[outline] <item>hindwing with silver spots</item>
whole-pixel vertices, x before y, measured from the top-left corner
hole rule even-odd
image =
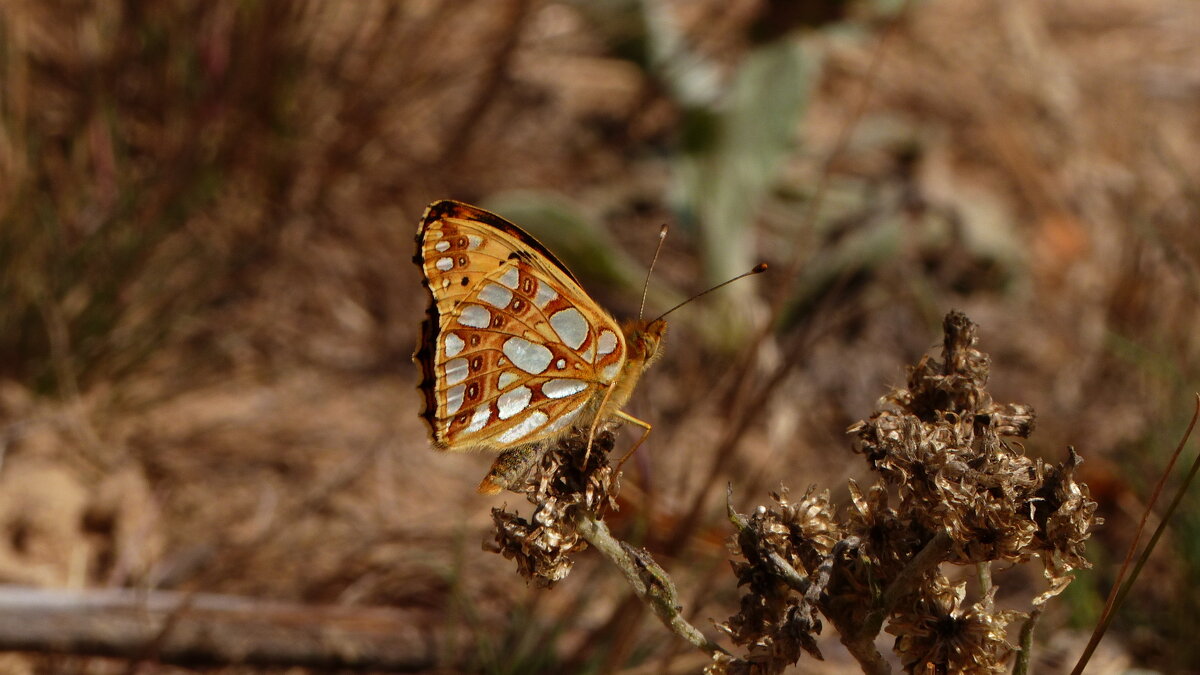
[[[556,436],[580,421],[585,410],[594,408],[619,375],[628,355],[624,335],[614,320],[587,295],[567,269],[537,241],[497,215],[460,203],[444,201],[431,204],[419,226],[415,259],[433,296],[415,358],[422,370],[423,417],[429,425],[435,445],[445,450],[500,449]]]

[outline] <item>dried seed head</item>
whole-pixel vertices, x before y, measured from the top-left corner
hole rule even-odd
[[[902,521],[897,512],[888,505],[889,498],[887,488],[881,484],[875,484],[865,495],[856,482],[851,480],[848,485],[852,503],[846,517],[846,533],[859,539],[858,553],[862,560],[874,568],[873,574],[883,580],[890,580],[903,568],[928,538],[928,533],[911,521]]]
[[[946,334],[942,362],[926,357],[910,372],[907,386],[884,397],[891,407],[850,428],[870,464],[898,494],[897,519],[917,523],[926,532],[947,531],[952,541],[950,562],[962,564],[995,560],[1022,562],[1047,549],[1056,553],[1056,565],[1080,566],[1082,542],[1097,522],[1093,517],[1095,505],[1076,484],[1062,482],[1063,501],[1052,501],[1067,508],[1053,522],[1061,532],[1055,545],[1046,539],[1050,513],[1043,513],[1044,522],[1036,521],[1037,508],[1050,497],[1044,484],[1047,475],[1062,473],[1024,455],[1021,446],[1004,438],[1028,436],[1035,424],[1032,408],[1019,404],[997,405],[985,390],[990,359],[976,348],[976,328],[965,316],[952,312],[945,321]]]
[[[577,431],[544,447],[532,447],[527,451],[541,455],[524,477],[519,479],[494,471],[488,476],[505,475],[505,483],[535,506],[532,516],[527,520],[504,509],[492,509],[495,528],[495,543],[486,543],[485,548],[517,561],[518,573],[541,586],[550,586],[568,575],[573,564],[570,555],[588,546],[575,530],[575,520],[581,508],[598,516],[614,506],[618,486],[606,456],[614,444],[614,433],[606,429],[597,433],[585,467],[583,463],[587,444],[586,431]]]
[[[708,673],[777,673],[806,651],[819,656],[811,637],[820,631],[819,611],[836,627],[847,647],[867,664],[876,632],[885,621],[909,673],[999,673],[1012,647],[1006,640],[1006,625],[1020,614],[993,608],[994,586],[981,601],[964,607],[964,585],[951,585],[939,571],[940,563],[968,564],[1002,560],[1017,564],[1041,556],[1050,588],[1032,602],[1035,608],[1067,586],[1072,569],[1087,566],[1082,545],[1099,521],[1085,486],[1073,480],[1078,458],[1074,453],[1058,468],[1027,457],[1017,439],[1027,438],[1036,424],[1032,408],[1019,404],[996,404],[986,390],[990,359],[976,348],[976,327],[963,315],[952,311],[946,318],[942,360],[925,357],[911,370],[905,387],[885,395],[880,411],[848,429],[880,480],[866,491],[850,481],[851,505],[840,522],[828,505],[828,495],[810,489],[801,501],[793,504],[785,491],[773,496],[775,507],[759,507],[750,518],[734,517],[740,529],[733,550],[745,560],[732,563],[741,585],[749,587],[738,614],[717,626],[749,649],[745,659],[715,659]]]
[[[822,577],[815,573],[829,555],[841,535],[827,491],[818,493],[811,487],[799,501],[793,503],[786,488],[770,495],[777,505],[773,508],[760,507],[746,521],[746,526],[733,539],[730,547],[744,558],[746,562],[733,562],[732,566],[740,586],[748,586],[748,592],[741,598],[740,612],[716,627],[731,636],[735,644],[748,647],[746,656],[720,672],[776,673],[793,664],[806,652],[817,658],[822,658],[814,638],[822,629],[815,600],[821,590],[816,584],[808,592],[799,596],[788,583],[781,579],[769,559],[774,555],[799,573],[808,573],[811,581]]]
[[[1098,504],[1091,499],[1088,485],[1075,481],[1074,474],[1082,460],[1071,447],[1067,460],[1058,466],[1046,468],[1045,479],[1037,493],[1033,517],[1038,526],[1033,545],[1040,551],[1044,562],[1046,576],[1054,588],[1060,584],[1064,588],[1071,578],[1070,571],[1074,569],[1085,569],[1091,566],[1084,556],[1085,545],[1092,529],[1104,521],[1094,515]]]
[[[885,630],[898,637],[894,649],[909,673],[954,673],[977,674],[1006,672],[1005,661],[1015,647],[1006,640],[1006,625],[1024,615],[1013,611],[995,611],[993,599],[995,588],[984,598],[967,608],[962,607],[966,583],[951,585],[942,575],[935,575],[932,582],[922,587],[920,594],[910,602],[904,602]]]

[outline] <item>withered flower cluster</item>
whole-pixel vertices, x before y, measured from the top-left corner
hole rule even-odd
[[[872,417],[849,428],[879,480],[865,492],[852,481],[849,487],[852,504],[840,520],[829,505],[827,494],[815,495],[812,489],[795,505],[784,494],[774,495],[775,507],[760,507],[749,519],[733,515],[739,529],[734,548],[746,561],[733,564],[740,583],[749,587],[738,614],[719,626],[741,645],[751,645],[747,655],[736,661],[717,659],[709,672],[775,673],[798,660],[802,650],[820,658],[811,637],[820,631],[819,610],[837,630],[842,641],[868,672],[886,672],[886,665],[872,644],[881,627],[897,637],[895,649],[909,672],[1000,673],[1011,650],[1005,626],[1021,614],[994,609],[995,587],[985,586],[976,602],[966,605],[966,584],[952,584],[940,571],[939,564],[1023,563],[1039,556],[1050,588],[1031,602],[1035,609],[1070,583],[1072,570],[1088,567],[1082,545],[1099,522],[1086,486],[1073,478],[1080,460],[1072,450],[1067,461],[1056,467],[1026,456],[1014,438],[1027,438],[1034,428],[1034,413],[1027,405],[995,403],[986,390],[990,362],[976,347],[976,326],[962,313],[952,312],[945,319],[942,361],[925,357],[910,372],[906,387],[890,392]]]
[[[495,542],[486,542],[484,547],[516,561],[519,573],[541,587],[548,587],[568,576],[573,565],[572,554],[587,548],[587,543],[576,530],[576,519],[582,510],[598,517],[614,506],[618,482],[607,457],[615,443],[612,430],[602,429],[596,434],[590,453],[587,453],[587,431],[577,431],[553,442],[518,449],[519,455],[500,456],[481,489],[490,483],[525,495],[535,509],[528,520],[503,508],[492,509],[492,515],[495,526]]]
[[[967,673],[994,673],[1005,672],[1003,664],[1013,647],[1007,639],[1006,625],[1024,615],[1018,611],[997,611],[994,606],[994,596],[997,588],[993,586],[979,601],[964,609],[966,583],[952,584],[941,574],[933,574],[908,598],[899,605],[889,620],[887,632],[897,636],[895,648],[908,672]]]
[[[777,505],[773,508],[760,507],[745,521],[740,515],[730,513],[739,527],[734,550],[745,555],[745,562],[732,562],[740,586],[748,586],[749,592],[742,597],[739,613],[717,627],[730,636],[735,644],[748,647],[746,656],[738,661],[719,659],[720,671],[709,668],[711,672],[744,673],[772,673],[798,661],[803,652],[822,659],[814,638],[822,629],[816,602],[827,581],[820,572],[822,565],[828,560],[841,533],[826,491],[818,494],[811,487],[799,502],[792,502],[786,489],[770,495]]]

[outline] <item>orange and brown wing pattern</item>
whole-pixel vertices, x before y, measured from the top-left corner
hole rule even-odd
[[[429,206],[418,229],[416,262],[433,297],[415,358],[420,365],[425,406],[422,415],[438,448],[453,450],[481,448],[498,450],[554,436],[567,430],[617,376],[627,356],[625,338],[613,319],[589,298],[565,267],[535,239],[499,216],[462,203],[441,200]]]

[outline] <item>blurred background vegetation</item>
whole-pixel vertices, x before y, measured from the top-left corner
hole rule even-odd
[[[1200,367],[1200,5],[1183,0],[818,0],[410,0],[398,2],[7,0],[0,8],[0,582],[55,588],[137,587],[218,592],[314,603],[407,607],[423,612],[441,672],[692,672],[699,664],[630,598],[619,576],[588,556],[551,592],[527,588],[504,559],[479,551],[496,499],[473,493],[491,458],[441,455],[427,448],[410,356],[427,300],[411,260],[416,222],[428,201],[449,197],[493,208],[543,239],[618,318],[636,313],[642,276],[663,221],[674,225],[651,287],[650,312],[765,260],[773,269],[674,314],[665,359],[644,378],[631,410],[656,428],[627,470],[617,528],[672,571],[690,615],[704,629],[735,611],[721,486],[731,481],[740,507],[757,503],[780,484],[829,486],[843,502],[845,479],[866,474],[843,431],[940,338],[941,315],[956,307],[980,324],[997,400],[1033,404],[1040,418],[1028,452],[1059,462],[1073,444],[1106,524],[1088,548],[1096,566],[1051,607],[1038,632],[1042,673],[1073,660],[1092,625],[1146,495],[1189,416]],[[1200,673],[1200,506],[1193,498],[1110,637],[1110,664]],[[13,672],[118,672],[117,661],[13,654],[0,657]],[[824,663],[802,662],[803,672],[854,672],[834,642]],[[1000,582],[1021,606],[1042,588],[1033,578]]]

